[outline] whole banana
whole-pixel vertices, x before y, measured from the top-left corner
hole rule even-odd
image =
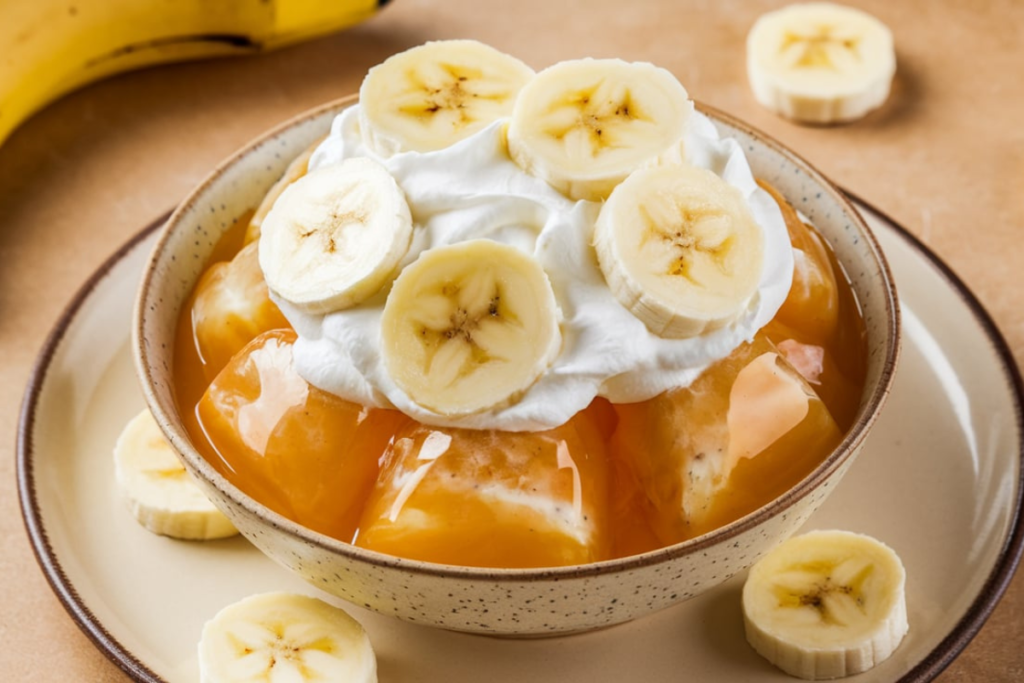
[[[311,0],[119,0],[0,0],[0,45],[4,46],[0,66],[0,145],[17,126],[41,108],[70,91],[110,75],[156,64],[226,55],[249,54],[285,46],[342,29],[372,16],[388,0],[338,0],[330,3]]]

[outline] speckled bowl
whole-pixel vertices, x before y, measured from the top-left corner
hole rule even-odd
[[[139,291],[133,333],[135,358],[146,400],[170,441],[206,492],[255,546],[322,590],[359,605],[417,623],[463,631],[512,636],[540,636],[589,630],[637,618],[698,594],[742,571],[797,529],[837,485],[859,451],[889,392],[899,349],[898,307],[893,283],[876,239],[844,196],[807,163],[771,139],[724,114],[701,106],[724,133],[742,143],[756,176],[772,183],[826,235],[850,276],[868,328],[869,362],[867,381],[856,422],[839,447],[805,480],[770,504],[725,527],[690,541],[634,557],[572,567],[528,570],[465,568],[405,560],[372,552],[317,534],[267,509],[224,479],[196,452],[182,425],[172,391],[172,350],[176,320],[217,241],[234,220],[257,203],[293,157],[328,131],[333,116],[355,100],[351,98],[320,107],[287,123],[250,144],[221,165],[175,210],[154,250]]]

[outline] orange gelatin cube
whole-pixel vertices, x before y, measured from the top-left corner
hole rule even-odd
[[[409,420],[396,411],[367,408],[341,399],[308,384],[293,368],[292,346],[297,336],[291,329],[266,332],[245,346],[226,366],[207,389],[196,409],[197,417],[211,452],[206,457],[224,476],[249,495],[283,515],[310,528],[345,541],[351,541],[363,506],[377,476],[378,460],[398,426]]]
[[[841,434],[828,409],[808,383],[762,333],[704,372],[690,387],[670,391],[646,402],[615,406],[620,422],[609,446],[617,477],[611,503],[615,520],[616,555],[632,554],[686,540],[729,523],[780,495],[809,473],[840,442]]]
[[[243,248],[231,261],[215,263],[204,273],[196,287],[191,310],[195,344],[207,381],[211,381],[238,351],[262,332],[289,327],[289,323],[271,299],[258,260],[258,243],[251,243]]]
[[[800,332],[801,341],[822,345],[832,339],[839,324],[839,290],[836,278],[826,246],[818,235],[802,221],[794,208],[771,186],[762,182],[761,186],[773,196],[782,211],[794,252],[794,269],[792,286],[787,298],[774,318],[774,322]]]
[[[518,433],[437,428],[413,423],[400,430],[385,454],[381,474],[365,510],[355,544],[379,552],[431,562],[480,567],[539,567],[581,564],[607,558],[609,542],[606,526],[607,464],[601,420],[614,417],[606,405],[582,411],[563,426],[544,432]]]
[[[793,207],[771,186],[761,182],[761,186],[771,194],[778,204],[785,220],[794,252],[795,265],[793,283],[787,298],[775,317],[762,330],[763,334],[777,345],[789,362],[808,380],[842,429],[852,426],[859,406],[866,373],[865,347],[866,334],[858,305],[844,273],[827,244],[813,228],[802,221]]]

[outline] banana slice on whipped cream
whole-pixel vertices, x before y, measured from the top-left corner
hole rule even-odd
[[[323,140],[321,138],[302,152],[294,159],[290,163],[283,174],[264,196],[251,218],[244,237],[244,243],[248,244],[258,240],[263,222],[277,200],[287,187],[308,173],[310,159],[317,148]]]
[[[259,261],[270,291],[300,309],[313,314],[324,314],[356,305],[375,293],[394,277],[397,267],[409,248],[413,232],[410,210],[401,188],[383,165],[368,158],[360,157],[317,169],[301,177],[284,190],[262,223],[259,245]]]
[[[520,90],[534,75],[533,70],[518,59],[472,39],[429,42],[393,56],[369,71],[360,88],[360,127],[363,141],[382,158],[404,151],[426,152],[441,149],[472,135],[494,121],[509,114]]]
[[[594,243],[600,265],[612,294],[656,335],[668,338],[690,338],[721,327],[735,320],[747,307],[757,290],[764,262],[764,236],[741,193],[712,172],[692,166],[670,165],[636,171],[617,187],[602,208],[595,226]]]
[[[685,89],[669,71],[647,63],[631,63],[616,59],[581,59],[558,63],[542,71],[524,87],[515,103],[508,131],[509,154],[525,171],[544,180],[571,199],[601,200],[607,197],[615,186],[635,170],[661,163],[677,163],[683,160],[683,141],[692,107]]]
[[[547,274],[532,257],[510,246],[482,238],[428,250],[402,271],[389,294],[381,320],[382,357],[391,379],[418,405],[444,416],[467,415],[511,404],[544,373],[561,349],[560,312]]]

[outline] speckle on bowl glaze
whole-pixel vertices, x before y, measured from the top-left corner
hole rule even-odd
[[[255,206],[296,155],[326,133],[335,114],[356,100],[349,98],[323,106],[282,125],[238,152],[214,171],[174,212],[158,241],[140,287],[133,328],[133,350],[145,397],[161,428],[208,495],[255,546],[320,589],[355,604],[408,621],[448,629],[504,636],[533,637],[586,631],[637,618],[699,594],[740,573],[800,527],[839,482],[857,454],[890,389],[899,349],[899,321],[895,290],[877,241],[845,197],[805,162],[775,142],[722,113],[699,105],[726,136],[735,137],[745,150],[755,175],[777,187],[829,240],[849,276],[861,306],[868,335],[868,373],[858,418],[840,446],[804,481],[772,503],[708,535],[642,555],[575,567],[506,570],[453,567],[402,559],[364,550],[315,533],[265,508],[225,480],[193,448],[181,424],[172,389],[172,346],[177,318],[218,239],[238,216]]]

